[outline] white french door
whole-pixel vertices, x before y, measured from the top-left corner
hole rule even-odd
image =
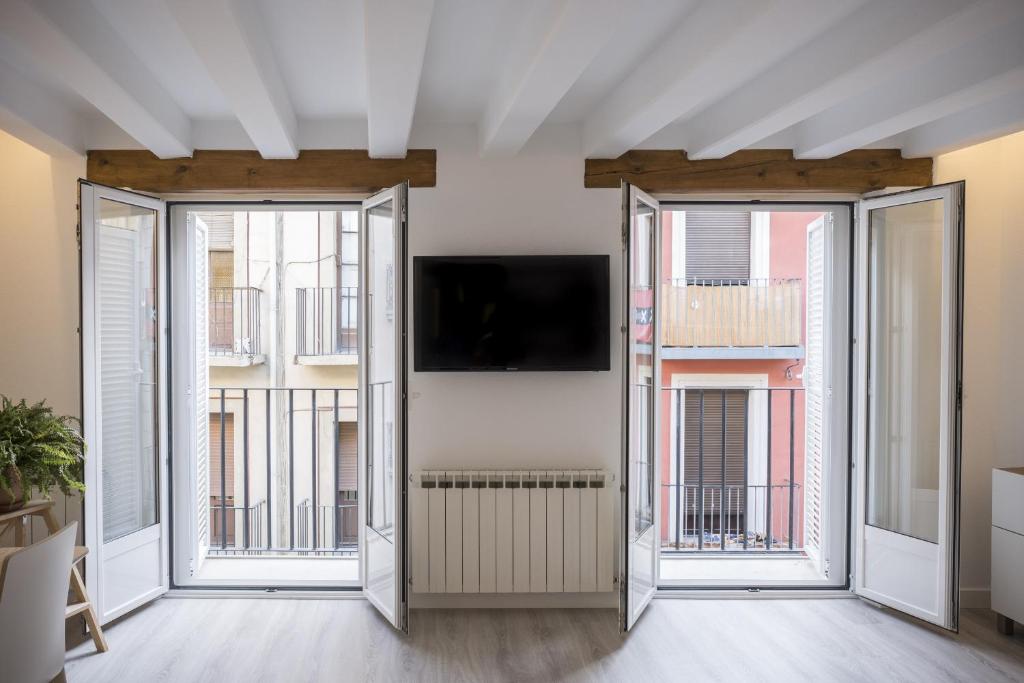
[[[90,551],[86,561],[86,580],[101,623],[105,623],[164,593],[168,588],[167,511],[165,369],[164,202],[153,198],[80,181],[82,307],[82,357],[83,427],[87,448],[85,463],[85,541]]]
[[[657,277],[660,260],[660,208],[657,201],[628,183],[623,183],[623,311],[624,319],[623,362],[622,522],[620,556],[620,624],[623,631],[630,631],[656,592],[660,545],[658,448],[657,443],[660,376],[660,355]]]
[[[359,347],[360,369],[359,404],[359,469],[364,487],[359,499],[361,539],[362,586],[365,596],[397,629],[408,632],[406,517],[407,504],[406,413],[406,268],[407,200],[408,184],[404,183],[376,194],[363,202],[361,215],[360,250],[362,267],[359,297]]]
[[[862,200],[859,221],[857,368],[859,381],[856,462],[857,483],[855,591],[862,596],[951,630],[957,629],[958,584],[962,266],[964,182]]]

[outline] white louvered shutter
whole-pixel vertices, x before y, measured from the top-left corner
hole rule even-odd
[[[141,446],[140,425],[140,383],[139,357],[140,303],[143,297],[138,269],[139,236],[135,230],[99,225],[97,235],[96,265],[97,317],[101,397],[101,423],[103,526],[104,542],[113,540],[140,529],[143,490],[141,483],[143,476],[139,455]]]
[[[805,536],[805,549],[814,556],[819,556],[822,545],[823,520],[822,491],[824,479],[825,437],[825,349],[826,337],[825,314],[826,264],[826,233],[830,216],[826,215],[809,224],[807,234],[806,350],[805,364],[803,369],[805,392],[805,472],[804,476]]]
[[[196,437],[196,446],[194,464],[196,475],[196,502],[197,556],[194,560],[193,569],[197,573],[208,551],[210,543],[209,486],[209,385],[208,362],[208,235],[206,225],[201,221],[193,221],[190,213],[189,232],[193,239],[194,285],[194,380],[193,402]]]

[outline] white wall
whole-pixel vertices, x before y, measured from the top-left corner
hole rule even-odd
[[[990,575],[991,467],[1024,465],[1024,403],[1019,396],[1024,385],[1024,343],[1024,300],[1020,292],[1024,277],[1024,212],[1021,207],[1021,180],[1024,176],[1024,132],[937,157],[934,176],[936,183],[966,180],[964,405],[962,542],[961,548],[963,604],[987,605]]]
[[[612,326],[616,332],[621,324],[620,191],[583,189],[583,162],[577,130],[571,127],[548,127],[539,132],[518,157],[503,159],[480,159],[475,127],[454,127],[434,132],[432,141],[443,135],[444,143],[438,145],[437,188],[410,190],[410,255],[610,254]],[[612,333],[610,372],[492,373],[413,373],[411,352],[409,358],[410,423],[409,456],[411,470],[438,468],[597,467],[618,474],[620,458],[620,334]],[[602,604],[613,605],[608,595]]]
[[[60,413],[80,416],[80,374],[78,328],[79,318],[79,273],[76,233],[77,178],[85,175],[85,160],[77,157],[51,157],[0,130],[0,393],[16,400],[22,398],[32,401],[44,399]],[[78,518],[80,498],[75,497],[68,510],[62,498],[58,500],[59,513],[69,521]]]
[[[611,255],[612,325],[616,330],[620,324],[620,191],[583,189],[583,162],[574,128],[546,130],[541,140],[534,139],[519,157],[504,160],[480,159],[474,130],[451,131],[451,144],[438,151],[438,188],[410,191],[410,255],[558,254],[563,253]],[[620,452],[620,335],[613,334],[611,372],[494,373],[420,373],[410,372],[410,462],[413,469],[440,467],[602,467],[617,472]]]

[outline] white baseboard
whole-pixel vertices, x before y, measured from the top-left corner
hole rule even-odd
[[[437,609],[463,609],[486,608],[506,609],[525,608],[569,608],[614,609],[618,607],[618,592],[606,592],[604,593],[550,593],[482,594],[412,594],[410,601],[410,608]]]
[[[960,604],[961,608],[990,608],[991,604],[990,588],[960,588]]]

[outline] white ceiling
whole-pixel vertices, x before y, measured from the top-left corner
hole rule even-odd
[[[799,157],[823,158],[861,147],[896,146],[907,156],[933,155],[1024,128],[1024,0],[289,0],[0,0],[0,126],[45,149],[81,151],[106,147],[144,147],[163,157],[183,156],[198,148],[251,148],[268,157],[292,157],[303,148],[368,147],[374,156],[404,156],[411,129],[446,123],[477,125],[483,156],[513,155],[545,124],[577,125],[586,156],[615,156],[634,147],[686,149],[695,158],[717,158],[743,148],[792,147]]]

